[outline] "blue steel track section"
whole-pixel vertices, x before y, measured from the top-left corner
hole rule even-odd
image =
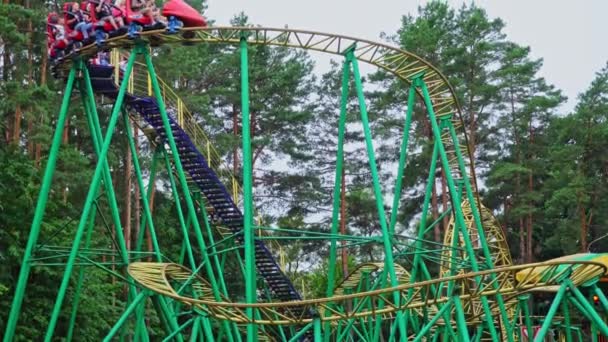
[[[186,132],[180,127],[168,108],[167,111],[172,131],[183,167],[189,174],[207,200],[207,203],[213,207],[215,215],[232,231],[238,244],[243,245],[243,216],[233,199],[203,155],[195,146]],[[301,296],[295,289],[291,282],[280,269],[272,254],[261,240],[255,240],[255,246],[256,266],[259,274],[263,277],[271,291],[271,296],[281,301],[294,301],[301,300]],[[135,111],[149,124],[153,127],[158,137],[166,144],[167,140],[157,101],[152,97],[142,97],[127,93],[124,100],[125,105]],[[96,93],[115,99],[118,94],[118,88],[114,81],[114,68],[110,66],[90,65],[89,70],[93,88]],[[287,308],[295,317],[308,317],[313,314],[308,309],[304,312],[296,307]]]

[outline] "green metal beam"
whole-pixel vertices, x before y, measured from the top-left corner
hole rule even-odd
[[[375,156],[368,116],[360,73],[357,60],[354,55],[354,51],[350,50],[346,57],[350,59],[352,65],[356,91],[358,99],[366,146],[372,179],[379,222],[382,231],[385,256],[385,268],[388,272],[392,287],[396,287],[399,283],[394,266],[391,237],[384,210],[384,206],[382,193]],[[402,311],[397,311],[397,322],[399,329],[400,340],[405,341],[407,334]],[[400,306],[401,295],[398,291],[393,291],[393,297],[394,305]]]
[[[245,271],[246,303],[256,303],[256,280],[255,257],[255,246],[253,224],[253,193],[251,141],[249,103],[249,81],[248,58],[248,51],[247,38],[243,35],[240,40],[241,76],[241,101],[242,123],[243,175],[243,194],[244,208],[243,219],[245,266]],[[247,341],[252,342],[257,338],[257,326],[253,323],[247,323]],[[247,317],[251,322],[255,318],[254,308],[249,307],[245,309]]]
[[[47,162],[37,201],[36,208],[22,262],[18,280],[15,287],[15,291],[3,339],[4,342],[11,342],[14,337],[15,330],[19,316],[31,267],[29,261],[32,256],[39,236],[41,225],[44,215],[53,177],[66,119],[74,84],[76,73],[81,67],[82,61],[78,58],[74,63],[69,73],[57,122],[51,145]]]

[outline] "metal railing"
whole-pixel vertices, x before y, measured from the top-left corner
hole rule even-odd
[[[203,130],[197,121],[195,116],[188,108],[183,101],[167,83],[157,76],[164,103],[168,110],[171,109],[171,113],[178,124],[188,135],[195,146],[206,159],[209,166],[220,178],[226,184],[230,186],[229,190],[234,202],[238,205],[242,193],[242,189],[237,179],[214,146],[211,140]],[[135,62],[129,81],[128,87],[128,91],[133,94],[141,96],[153,96],[152,82],[145,63]],[[126,62],[129,56],[129,52],[124,52],[112,48],[110,56],[110,63],[115,66],[119,66],[114,69],[114,80],[116,84],[120,84],[120,72],[121,62]],[[279,265],[283,271],[286,265],[285,254],[281,245],[275,240],[266,240],[265,242],[273,250],[277,252],[279,256]],[[268,232],[258,228],[258,236],[270,236]],[[221,235],[226,235],[226,229],[217,229]]]
[[[157,78],[166,107],[171,109],[171,113],[174,117],[180,127],[187,133],[197,149],[201,152],[206,159],[208,164],[226,185],[229,185],[229,190],[236,204],[239,200],[239,195],[242,191],[241,186],[222,158],[220,153],[216,150],[210,139],[200,126],[195,116],[188,108],[183,101],[168,84],[158,77]],[[129,80],[128,91],[133,94],[143,96],[153,96],[152,85],[151,79],[145,64],[136,62]],[[129,54],[113,49],[111,55],[111,64],[119,67],[115,69],[114,77],[117,84],[119,83],[121,61],[125,61]]]

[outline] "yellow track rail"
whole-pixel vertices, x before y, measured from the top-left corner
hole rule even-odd
[[[296,301],[246,304],[246,303],[219,302],[210,297],[211,289],[207,282],[181,265],[165,263],[133,263],[129,265],[128,272],[141,286],[207,312],[215,318],[240,323],[253,323],[263,325],[283,325],[304,324],[312,322],[313,318],[293,315],[288,309],[299,306],[302,312],[309,310],[329,313],[320,317],[321,320],[331,322],[389,314],[399,311],[429,307],[436,307],[451,300],[451,295],[440,294],[439,289],[447,288],[447,283],[452,281],[474,283],[477,277],[493,278],[491,282],[469,287],[459,297],[465,303],[474,303],[480,296],[494,297],[499,293],[508,300],[524,293],[545,288],[551,288],[559,285],[566,280],[570,280],[576,285],[584,284],[595,278],[599,279],[608,270],[603,263],[588,261],[548,261],[534,264],[511,266],[441,278],[410,284],[404,284],[394,287],[324,298]],[[199,298],[192,298],[179,293],[172,287],[185,277],[189,278],[193,288],[200,294]],[[405,300],[409,289],[413,289],[413,296],[396,305],[386,298],[388,294],[398,291]],[[248,307],[258,308],[260,318],[249,319],[243,312]],[[386,304],[382,309],[376,308],[368,309],[363,307],[367,300]],[[509,285],[504,279],[513,279],[516,274],[523,271],[525,275],[515,284]],[[360,303],[350,311],[338,310],[354,300]],[[498,310],[496,300],[490,300],[492,310]],[[481,315],[470,319],[479,320]],[[499,287],[494,290],[494,283]]]
[[[355,56],[359,61],[371,64],[392,74],[410,84],[414,78],[421,75],[428,87],[432,103],[438,119],[453,114],[452,121],[461,139],[464,143],[460,147],[469,170],[470,176],[475,184],[475,177],[468,149],[467,139],[459,105],[454,91],[447,79],[440,71],[423,59],[407,51],[381,43],[345,36],[311,31],[280,28],[246,27],[195,27],[193,28],[184,28],[181,33],[171,35],[162,30],[142,32],[140,39],[150,41],[156,46],[164,44],[186,44],[203,43],[238,44],[241,37],[245,37],[250,45],[266,45],[298,48],[338,55],[343,55],[351,46],[356,45]],[[454,146],[446,134],[443,138],[449,157],[451,171],[455,178],[462,178],[456,158]],[[136,43],[124,35],[108,39],[106,47],[131,49]],[[86,56],[94,56],[98,51],[98,47],[93,44],[80,49],[79,54]],[[68,57],[59,66],[59,70],[67,70],[72,62]]]

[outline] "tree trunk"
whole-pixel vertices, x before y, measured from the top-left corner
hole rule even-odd
[[[524,225],[524,221],[523,217],[519,217],[519,239],[520,255],[520,259],[522,263],[526,260],[527,260],[526,253],[527,255],[525,231]]]
[[[34,143],[32,139],[33,131],[33,118],[32,120],[31,118],[27,120],[27,153],[30,158],[34,158]]]
[[[587,237],[588,233],[587,218],[586,211],[584,206],[579,199],[578,211],[579,209],[580,223],[580,232],[581,248],[581,252],[586,252],[587,250]]]
[[[45,86],[47,82],[47,76],[48,56],[45,48],[42,54],[42,58],[40,70],[40,86]],[[40,166],[41,154],[41,145],[38,141],[34,145],[35,153],[34,151],[35,156],[34,156],[36,168]],[[42,112],[38,121],[40,124],[44,124],[44,112]]]
[[[471,163],[473,164],[476,148],[475,144],[476,142],[476,119],[475,114],[473,110],[471,110],[470,113],[469,134],[468,140],[469,144],[469,149],[471,156]]]
[[[21,133],[21,124],[22,110],[20,104],[17,104],[15,110],[15,115],[14,119],[13,128],[12,143],[16,145],[19,145]]]
[[[528,205],[529,205],[527,222],[527,251],[528,257],[527,261],[530,263],[534,260],[533,246],[532,248],[533,242],[532,232],[533,228],[533,214],[532,216],[533,206],[536,204],[531,201]],[[534,191],[533,172],[531,166],[530,171],[528,175],[528,192],[530,195]],[[530,118],[529,127],[529,144],[528,149],[532,148],[534,141],[534,133],[532,121],[532,118]],[[534,156],[532,151],[529,157],[529,161],[533,160]]]
[[[527,222],[527,254],[528,260],[527,258],[528,264],[532,262],[534,258],[533,247],[533,238],[532,234],[533,226],[533,219],[532,210],[530,207]],[[530,193],[533,191],[533,176],[530,172],[528,182],[528,189]],[[529,204],[533,206],[533,203]]]
[[[153,187],[149,200],[149,204],[150,212],[153,213],[155,194],[155,183],[148,185]],[[148,229],[146,232],[147,246],[147,248],[148,252],[152,252],[153,248],[152,239]],[[148,261],[152,261],[152,257],[148,257]],[[167,172],[171,172],[170,170]]]
[[[64,126],[63,134],[62,139],[62,144],[67,144],[69,139],[69,114],[66,118]]]
[[[28,83],[30,86],[34,86],[33,71],[33,32],[32,21],[30,17],[27,24],[28,32]],[[27,134],[26,138],[27,144],[27,153],[30,158],[34,157],[33,156],[33,144],[31,141],[31,137],[33,125],[31,114],[27,120]],[[30,0],[25,1],[26,8],[31,8],[30,4]]]

